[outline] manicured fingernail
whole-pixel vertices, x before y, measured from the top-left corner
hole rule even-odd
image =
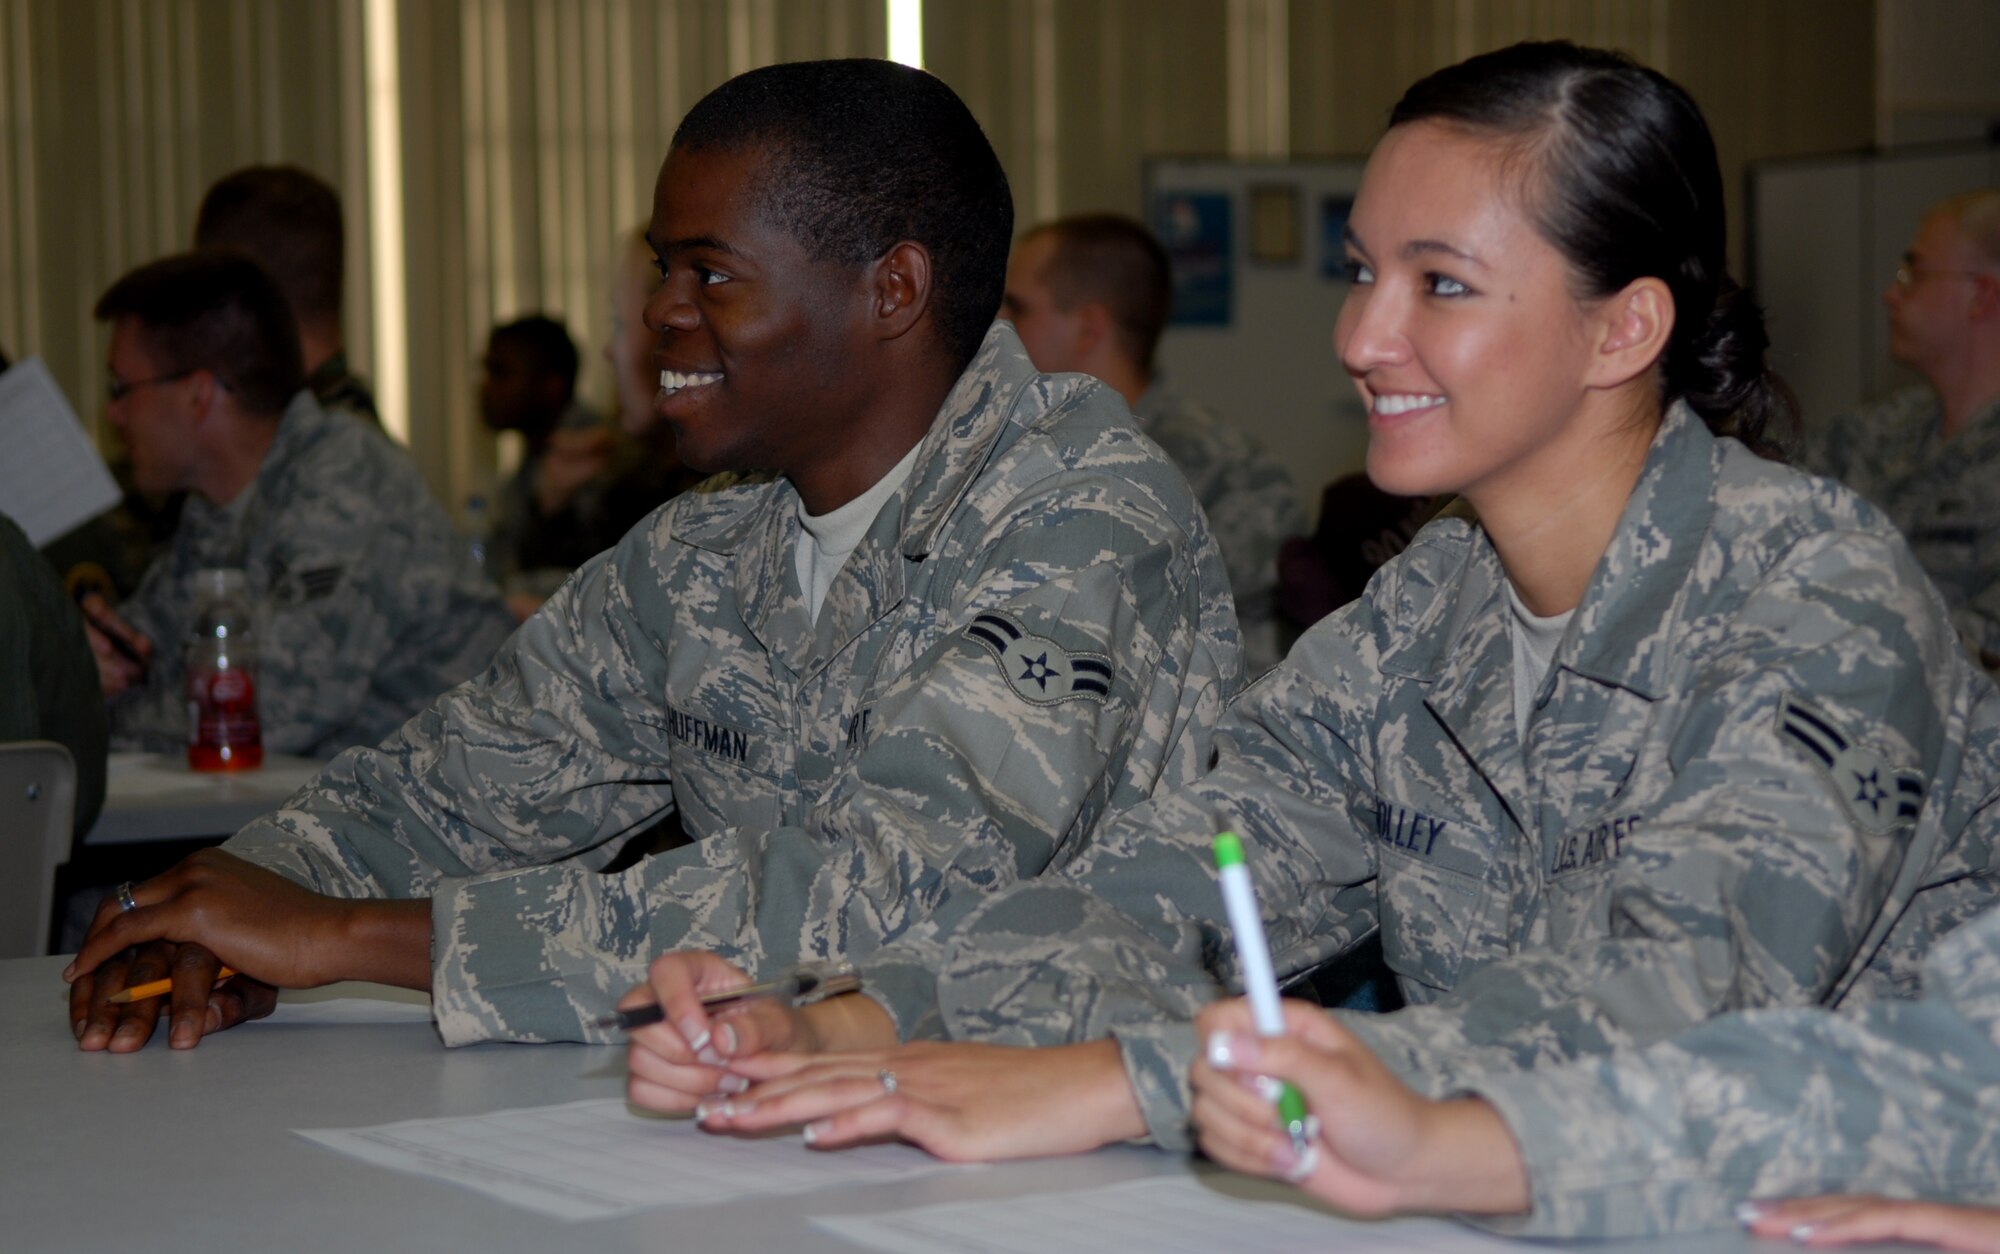
[[[736,1032],[732,1025],[725,1023],[718,1026],[715,1032],[716,1047],[723,1056],[733,1056],[736,1052],[738,1040]]]
[[[726,1094],[737,1094],[746,1091],[750,1086],[750,1081],[745,1077],[734,1074],[725,1074],[718,1082],[717,1086],[720,1091]]]
[[[727,1103],[714,1104],[707,1102],[702,1102],[697,1104],[694,1112],[697,1122],[706,1122],[714,1114],[718,1113]]]
[[[724,1065],[725,1061],[712,1044],[705,1044],[696,1051],[697,1060],[705,1065],[717,1067]]]
[[[1273,1077],[1262,1075],[1254,1076],[1252,1082],[1260,1096],[1266,1101],[1274,1105],[1278,1103],[1283,1094],[1283,1082]]]
[[[1754,1201],[1745,1201],[1738,1204],[1734,1211],[1735,1217],[1740,1224],[1747,1226],[1764,1216],[1767,1208],[1762,1204]]]
[[[1788,1235],[1791,1241],[1798,1244],[1803,1244],[1810,1240],[1819,1226],[1811,1223],[1802,1223],[1790,1228]]]
[[[801,1133],[803,1142],[807,1145],[815,1145],[821,1136],[825,1135],[831,1131],[831,1125],[829,1119],[806,1124]]]
[[[1308,1143],[1303,1153],[1297,1153],[1290,1144],[1281,1143],[1273,1155],[1274,1165],[1282,1177],[1292,1183],[1297,1184],[1309,1177],[1317,1167],[1319,1152],[1316,1145]]]
[[[687,1040],[689,1049],[697,1052],[709,1045],[711,1038],[707,1029],[697,1020],[690,1018],[677,1025],[683,1037]]]
[[[1320,1120],[1316,1115],[1308,1114],[1303,1122],[1302,1129],[1304,1137],[1310,1142],[1316,1142],[1321,1135],[1322,1127]]]
[[[1209,1035],[1206,1045],[1206,1057],[1210,1065],[1219,1070],[1227,1071],[1236,1069],[1254,1060],[1256,1051],[1253,1043],[1227,1031],[1216,1031]]]
[[[74,979],[76,968],[76,964],[72,962],[66,965],[61,974],[61,978],[66,982],[70,982]]]

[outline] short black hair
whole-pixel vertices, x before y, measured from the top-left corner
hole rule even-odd
[[[538,374],[560,376],[567,390],[573,394],[579,367],[579,354],[564,322],[543,314],[531,314],[495,327],[489,334],[489,347],[503,343],[515,345],[526,352]]]
[[[1056,219],[1029,229],[1023,239],[1046,236],[1054,240],[1054,251],[1039,278],[1046,284],[1058,308],[1066,312],[1088,302],[1102,303],[1109,311],[1123,352],[1144,371],[1151,373],[1158,343],[1171,312],[1172,292],[1169,259],[1155,235],[1136,219],[1116,213],[1087,213]]]
[[[194,241],[197,248],[227,248],[247,254],[269,273],[302,323],[339,319],[344,272],[344,226],[340,197],[329,184],[302,168],[281,165],[244,167],[222,177],[205,193],[198,212]]]
[[[113,283],[96,302],[93,315],[102,322],[132,317],[141,325],[148,349],[171,371],[208,370],[219,378],[248,413],[276,417],[304,385],[305,375],[297,327],[282,294],[269,276],[249,257],[233,252],[199,250],[160,259],[132,270]]]
[[[928,249],[932,262],[932,310],[944,349],[961,369],[971,361],[1000,307],[1013,225],[1012,193],[998,157],[966,105],[944,82],[920,70],[885,60],[846,59],[787,63],[756,69],[729,79],[698,102],[679,125],[671,145],[677,150],[765,148],[770,161],[758,194],[762,212],[793,235],[814,259],[859,267],[877,260],[898,242],[911,239]]]

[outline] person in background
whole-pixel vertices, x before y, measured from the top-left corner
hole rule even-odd
[[[1962,640],[1984,669],[2000,674],[2000,490],[2000,300],[2000,187],[1950,196],[1928,210],[1882,298],[1888,312],[1890,354],[1926,380],[1878,403],[1828,421],[1809,433],[1800,461],[1804,468],[1837,478],[1881,508],[1907,536],[1918,560],[1944,595]]]
[[[1186,482],[1097,380],[1037,374],[1010,328],[996,323],[1013,217],[1005,171],[966,105],[935,76],[884,60],[773,64],[726,81],[683,119],[656,183],[649,239],[663,278],[644,311],[664,377],[654,404],[686,464],[729,477],[678,497],[582,569],[518,631],[484,675],[441,698],[377,749],[344,754],[281,811],[134,889],[134,909],[103,906],[67,978],[80,1048],[140,1049],[161,1009],[106,1005],[117,989],[170,970],[176,985],[168,1042],[181,1048],[270,1008],[273,988],[361,977],[428,989],[443,1041],[615,1039],[601,1019],[660,951],[687,944],[721,947],[755,965],[854,957],[1069,859],[1105,821],[1205,763],[1214,719],[1243,678],[1223,563]],[[620,845],[674,811],[692,842],[603,874]],[[219,961],[243,974],[212,993]]]
[[[190,492],[169,552],[150,566],[135,593],[114,611],[99,597],[86,598],[85,609],[116,746],[161,752],[181,750],[188,736],[181,649],[194,606],[195,577],[203,568],[241,567],[257,601],[258,704],[265,750],[326,758],[349,746],[377,742],[439,693],[483,669],[513,624],[406,455],[375,428],[323,407],[306,387],[297,336],[281,293],[255,262],[231,251],[195,251],[136,268],[111,285],[96,304],[96,317],[112,324],[105,417],[124,437],[140,490]]]
[[[1279,553],[1278,608],[1294,636],[1361,595],[1376,570],[1402,551],[1440,507],[1436,497],[1396,497],[1377,488],[1365,474],[1349,474],[1330,482],[1323,492],[1314,533],[1287,538]]]
[[[632,1033],[628,1097],[653,1109],[700,1109],[712,1130],[756,1134],[800,1122],[821,1147],[899,1134],[951,1158],[1068,1152],[1145,1136],[1164,1147],[1188,1145],[1196,1013],[1241,980],[1216,884],[1211,834],[1240,835],[1278,973],[1304,971],[1376,934],[1409,1005],[1378,1015],[1314,1009],[1427,1099],[1671,1039],[1732,1011],[1905,998],[1937,938],[1996,900],[1990,868],[2000,781],[2000,692],[1963,654],[1942,603],[1889,520],[1850,490],[1770,461],[1792,413],[1767,365],[1761,312],[1726,275],[1722,180],[1710,131],[1687,91],[1620,54],[1543,42],[1499,50],[1435,72],[1406,91],[1364,172],[1345,240],[1352,283],[1335,327],[1334,346],[1369,411],[1368,473],[1386,492],[1459,495],[1471,512],[1434,521],[1349,604],[1314,628],[1223,717],[1211,770],[1108,824],[1068,868],[998,893],[948,929],[920,929],[862,960],[866,990],[801,1010],[759,1000],[712,1019],[697,997],[745,978],[714,953],[663,956],[631,1000],[658,1000],[665,1020]],[[1317,1107],[1318,1133],[1244,1147],[1265,1169],[1308,1180],[1377,1125],[1336,1102]],[[1503,1160],[1467,1154],[1465,1165],[1509,1207],[1523,1199]],[[1537,1211],[1529,1220],[1548,1235],[1594,1235],[1595,1212]],[[1210,1064],[1240,1071],[1241,1008]],[[1491,1108],[1454,1108],[1501,1140]],[[1430,1196],[1468,1209],[1486,1193]]]
[[[610,547],[659,500],[637,502],[613,492],[617,439],[600,415],[577,402],[575,392],[579,363],[575,345],[561,321],[533,314],[493,328],[483,357],[479,399],[482,422],[493,432],[517,432],[526,444],[519,466],[500,491],[486,557],[488,570],[500,585],[517,620],[524,620],[582,563]]]
[[[50,568],[12,519],[0,514],[0,742],[47,739],[67,746],[74,761],[77,785],[73,831],[79,841],[95,821],[105,795],[108,725],[103,703],[98,694],[97,670],[79,611]]]
[[[344,282],[344,220],[339,195],[329,184],[302,168],[282,166],[248,166],[223,176],[206,191],[196,217],[194,247],[236,250],[252,258],[278,286],[295,319],[309,387],[324,408],[345,411],[379,425],[375,402],[366,382],[351,370],[345,353],[342,314]]]
[[[1306,529],[1291,477],[1251,437],[1156,377],[1155,353],[1170,312],[1172,289],[1167,254],[1141,223],[1116,214],[1085,214],[1054,220],[1030,229],[1017,242],[1010,258],[1003,309],[1039,370],[1083,373],[1102,379],[1124,397],[1144,433],[1158,443],[1189,479],[1224,553],[1251,676],[1273,666],[1283,654],[1276,600],[1278,550],[1285,539]]]

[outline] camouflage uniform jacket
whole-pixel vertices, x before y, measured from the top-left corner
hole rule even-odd
[[[1473,1085],[1507,1120],[1529,1166],[1534,1202],[1530,1216],[1491,1225],[1509,1232],[1567,1236],[1641,1236],[1734,1226],[1734,1208],[1746,1199],[1863,1192],[1960,1202],[2000,1200],[2000,910],[1988,910],[1941,941],[1925,961],[1921,999],[1876,1001],[1840,1014],[1809,1008],[1768,1009],[1721,1016],[1660,1044],[1544,1070],[1490,1077]]]
[[[1904,533],[1918,561],[1939,588],[1951,610],[1952,620],[1969,651],[1990,671],[2000,671],[2000,490],[2000,397],[1989,403],[1948,443],[1939,438],[1943,410],[1935,393],[1926,386],[1904,389],[1876,405],[1832,420],[1812,432],[1800,460],[1803,467],[1838,479],[1876,505]]]
[[[119,612],[154,641],[155,651],[146,688],[112,707],[113,746],[171,752],[187,742],[188,718],[183,691],[183,640],[195,609],[194,576],[205,567],[241,567],[257,601],[258,708],[265,750],[326,758],[349,746],[379,741],[441,692],[483,668],[510,630],[512,620],[403,450],[344,410],[328,411],[304,390],[291,400],[252,486],[225,507],[190,494],[169,552],[154,563]]]
[[[1188,479],[1204,511],[1228,569],[1249,674],[1256,677],[1282,658],[1277,601],[1279,550],[1285,539],[1308,530],[1292,479],[1254,440],[1201,405],[1157,382],[1139,400],[1133,411],[1142,431],[1157,443]]]
[[[1040,1044],[1115,1035],[1154,1138],[1183,1145],[1193,1012],[1235,977],[1206,838],[1220,829],[1242,834],[1279,972],[1303,972],[1375,931],[1410,1007],[1342,1020],[1414,1086],[1436,1094],[1482,1069],[1531,1066],[1663,1037],[1729,1009],[1910,990],[1930,938],[1988,898],[1958,846],[1973,805],[1993,792],[1993,753],[1965,750],[1971,728],[1990,742],[1996,692],[1968,663],[1908,548],[1875,510],[1843,488],[1769,463],[1672,411],[1535,698],[1525,745],[1516,737],[1505,573],[1474,522],[1440,519],[1372,580],[1364,597],[1310,629],[1283,664],[1240,697],[1217,730],[1218,764],[1194,787],[1160,797],[1107,828],[1060,878],[1021,887],[985,905],[924,959],[935,979],[881,961],[869,981],[903,1032]]]
[[[1083,376],[1038,376],[1005,324],[992,331],[922,442],[911,473],[834,579],[814,627],[796,577],[797,494],[785,479],[718,480],[673,500],[580,572],[518,632],[488,674],[444,697],[378,750],[346,754],[278,815],[245,828],[227,848],[330,895],[433,896],[433,1006],[445,1041],[614,1038],[593,1025],[663,951],[712,948],[755,970],[801,959],[864,954],[932,913],[950,919],[990,892],[1067,859],[1099,821],[1199,771],[1219,712],[1242,682],[1223,564],[1181,475],[1132,427],[1115,395]],[[599,873],[620,839],[673,807],[692,842],[614,874]]]

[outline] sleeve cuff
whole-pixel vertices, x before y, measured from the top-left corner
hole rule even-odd
[[[1126,1076],[1147,1126],[1150,1143],[1164,1150],[1187,1151],[1194,1145],[1189,1119],[1191,1104],[1189,1072],[1198,1050],[1196,1030],[1190,1021],[1172,1021],[1115,1028],[1111,1034],[1118,1044]]]
[[[938,1006],[935,969],[919,962],[878,956],[862,962],[863,992],[880,1006],[892,1021],[900,1041],[945,1039],[946,1033],[942,1014]]]
[[[432,1000],[439,1032],[447,1046],[491,1040],[616,1042],[622,1035],[596,1021],[612,1013],[620,997],[644,979],[649,947],[643,903],[626,877],[601,875],[560,864],[440,883],[432,902]]]

